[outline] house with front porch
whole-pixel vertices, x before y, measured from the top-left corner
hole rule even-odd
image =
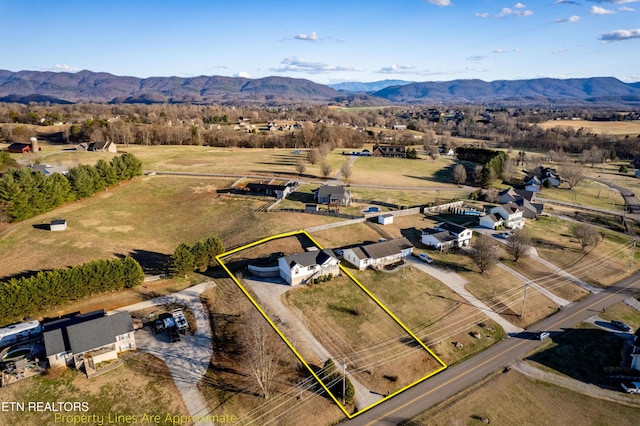
[[[314,191],[314,197],[318,204],[341,206],[349,206],[351,203],[351,192],[342,185],[331,185],[327,184],[322,186]]]
[[[363,270],[369,267],[376,269],[398,262],[412,253],[414,248],[413,244],[405,237],[402,237],[386,241],[382,241],[361,246],[344,249],[343,254],[343,258],[358,269]]]
[[[70,366],[78,369],[82,368],[86,371],[101,362],[117,359],[120,352],[136,349],[135,337],[131,317],[128,312],[123,312],[107,315],[103,309],[91,312],[58,319],[42,325],[45,353],[50,367],[65,366]]]
[[[317,250],[308,251],[303,253],[280,257],[278,261],[280,276],[286,283],[292,286],[309,283],[313,279],[331,275],[336,277],[340,272],[339,265],[340,261],[332,250],[327,249]]]
[[[488,214],[500,216],[503,220],[502,225],[507,228],[514,229],[520,229],[524,227],[525,219],[523,216],[523,211],[516,203],[509,203],[507,204],[502,204],[491,208]],[[481,218],[480,222],[482,226],[484,226]],[[496,226],[490,228],[495,230]]]
[[[425,246],[434,248],[442,251],[443,250],[455,247],[462,247],[467,246],[470,244],[473,233],[473,231],[462,226],[446,222],[437,223],[434,228],[422,230],[421,241]]]

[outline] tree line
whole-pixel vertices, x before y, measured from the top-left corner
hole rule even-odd
[[[25,167],[8,170],[0,179],[0,219],[7,217],[10,221],[24,220],[49,211],[67,202],[88,197],[115,184],[142,174],[142,162],[131,154],[125,153],[114,158],[109,162],[100,159],[95,166],[83,165],[71,168],[66,175],[55,173],[49,176],[40,171]]]
[[[19,320],[43,310],[66,303],[71,300],[75,300],[104,292],[131,288],[141,284],[144,279],[144,272],[136,260],[128,256],[122,259],[98,260],[63,269],[56,269],[49,271],[42,271],[30,277],[14,278],[4,281],[0,281],[0,323],[4,325]]]
[[[171,276],[185,276],[189,273],[195,271],[203,273],[210,267],[216,264],[216,256],[224,252],[224,246],[221,240],[216,236],[211,236],[203,240],[198,241],[191,246],[185,243],[180,243],[176,248],[170,258],[168,267],[168,271]]]

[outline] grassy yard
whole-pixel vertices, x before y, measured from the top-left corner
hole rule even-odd
[[[506,265],[522,274],[536,283],[550,291],[556,295],[571,301],[577,301],[589,294],[588,291],[579,286],[568,279],[559,275],[547,267],[531,257],[524,257],[515,262],[510,259],[503,259],[502,262]]]
[[[631,254],[631,239],[625,235],[598,228],[604,235],[604,240],[600,242],[596,248],[587,253],[582,252],[578,243],[572,235],[572,227],[576,225],[571,222],[551,217],[542,217],[535,221],[528,221],[526,227],[532,236],[534,245],[541,257],[584,281],[594,285],[603,286],[609,286],[638,270],[640,264],[637,252],[633,268],[630,266]]]
[[[434,259],[436,263],[446,269],[455,271],[468,282],[466,286],[467,290],[513,324],[523,328],[544,318],[557,310],[557,306],[545,296],[533,289],[528,289],[524,315],[522,315],[522,308],[525,288],[523,283],[516,280],[509,274],[496,267],[490,269],[481,274],[468,256],[461,252],[452,252],[445,254],[434,252],[428,252]]]
[[[71,370],[66,370],[59,376],[51,376],[34,377],[0,389],[0,400],[5,401],[32,402],[42,402],[75,401],[87,403],[89,409],[85,412],[78,410],[62,411],[62,414],[103,416],[106,425],[108,416],[124,415],[135,416],[139,424],[157,424],[149,421],[142,423],[143,415],[160,415],[161,420],[160,424],[173,424],[164,421],[167,414],[176,415],[189,415],[164,363],[151,355],[139,353],[129,355],[124,365],[109,372],[88,380],[84,374]],[[55,421],[55,412],[30,410],[23,412],[0,412],[0,424],[10,426],[62,424],[61,420]],[[86,424],[100,424],[96,420]]]
[[[9,225],[0,236],[0,256],[3,260],[0,267],[0,277],[44,269],[65,267],[100,258],[111,258],[117,255],[129,254],[140,261],[146,269],[165,266],[168,257],[180,242],[192,243],[210,235],[218,235],[226,246],[230,247],[277,233],[335,221],[331,217],[291,213],[261,213],[254,211],[265,202],[249,196],[238,197],[218,196],[214,190],[228,186],[229,181],[222,179],[155,176],[139,178],[85,200],[74,202],[48,213],[22,222]],[[66,232],[50,232],[37,227],[59,217],[65,218],[70,226]]]
[[[625,210],[624,205],[624,200],[618,191],[610,190],[607,185],[587,179],[571,190],[564,186],[557,189],[544,189],[539,193],[539,197],[570,203],[578,204],[610,211],[614,211],[621,212]]]
[[[329,351],[340,359],[346,359],[352,375],[370,389],[382,394],[391,393],[414,382],[441,367],[432,356],[415,342],[409,335],[348,277],[344,276],[331,281],[308,287],[295,289],[286,293],[284,297],[288,305],[294,309],[306,326]]]
[[[403,425],[407,426],[473,425],[482,424],[480,420],[482,416],[487,417],[492,424],[511,426],[561,425],[612,425],[629,426],[636,425],[640,414],[640,408],[620,404],[592,397],[555,385],[530,378],[516,371],[512,370],[505,374],[500,373],[492,375],[459,394],[452,397],[415,417]]]
[[[377,183],[382,185],[393,186],[422,187],[420,186],[455,187],[451,179],[451,173],[449,169],[453,167],[454,162],[453,158],[441,156],[435,160],[427,159],[420,159],[416,160],[372,157],[358,157],[352,166],[353,174],[351,181],[356,184],[370,184]]]
[[[371,271],[351,271],[362,284],[392,312],[416,335],[424,342],[448,365],[456,363],[484,349],[500,340],[504,335],[500,327],[442,283],[421,271],[409,267],[393,272]],[[455,343],[461,343],[463,347],[456,347]]]

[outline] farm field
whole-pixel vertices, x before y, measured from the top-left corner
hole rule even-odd
[[[588,131],[600,134],[607,134],[619,136],[624,136],[629,135],[630,137],[640,135],[640,123],[637,121],[598,121],[576,120],[550,120],[545,122],[536,124],[544,129],[559,127],[571,128],[576,130],[582,128]]]

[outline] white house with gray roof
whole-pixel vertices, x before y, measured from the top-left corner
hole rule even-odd
[[[331,275],[335,276],[340,273],[339,265],[340,261],[330,248],[321,250],[315,250],[302,253],[282,257],[278,259],[280,277],[290,285],[294,286],[307,283],[315,278]]]
[[[100,362],[117,359],[119,352],[136,349],[134,332],[131,318],[128,312],[121,312],[111,315],[106,315],[104,309],[83,314],[61,318],[42,325],[46,356],[51,367],[62,366],[71,366],[80,369],[86,361],[93,369]]]
[[[413,252],[414,246],[407,238],[402,237],[395,239],[344,249],[343,254],[343,258],[358,269],[363,270],[368,267],[379,268],[395,263],[408,256]]]

